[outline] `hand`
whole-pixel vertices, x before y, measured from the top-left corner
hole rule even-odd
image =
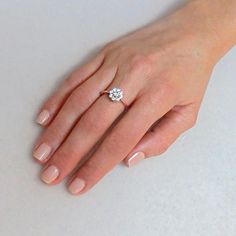
[[[47,127],[37,142],[34,152],[34,157],[45,165],[41,176],[42,180],[48,184],[58,184],[76,168],[80,162],[80,167],[70,180],[69,190],[74,194],[84,193],[91,188],[114,167],[124,159],[127,166],[132,166],[142,159],[161,154],[185,131],[194,126],[197,116],[213,67],[223,52],[218,46],[218,40],[209,23],[205,22],[206,18],[203,11],[199,9],[193,4],[189,4],[169,17],[123,37],[108,44],[90,61],[72,74],[60,87],[44,105],[38,117],[37,122]],[[102,90],[109,90],[114,87],[120,87],[124,93],[124,100],[128,106],[127,112],[121,102],[111,102],[106,94],[100,95]],[[82,158],[99,142],[100,142],[93,154],[81,165]]]

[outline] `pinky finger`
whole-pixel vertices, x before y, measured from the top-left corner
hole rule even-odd
[[[75,71],[66,79],[63,82],[51,97],[49,97],[43,105],[36,119],[36,122],[41,125],[44,126],[48,125],[52,120],[58,112],[60,108],[74,89],[87,79],[99,69],[103,63],[104,59],[104,54],[105,53],[101,52],[86,64],[81,67],[77,70]]]
[[[170,111],[153,127],[151,131],[148,131],[135,147],[124,160],[124,162],[129,168],[137,164],[142,160],[149,157],[159,155],[166,151],[171,144],[185,131],[191,128],[195,123],[196,117],[192,111],[189,107],[183,107],[175,109],[175,108]]]

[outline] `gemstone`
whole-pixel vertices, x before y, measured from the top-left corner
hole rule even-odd
[[[123,97],[123,93],[121,89],[118,88],[114,88],[110,90],[109,93],[109,97],[110,97],[112,101],[120,101]]]

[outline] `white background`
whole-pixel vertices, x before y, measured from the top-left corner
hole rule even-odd
[[[54,187],[45,186],[39,179],[40,166],[32,160],[31,153],[32,145],[41,130],[33,121],[40,105],[65,75],[75,67],[79,65],[107,42],[163,16],[176,7],[180,2],[172,0],[118,0],[100,1],[90,0],[70,1],[54,0],[50,1],[10,0],[0,0],[0,9],[0,150],[0,236],[23,236],[60,236],[64,235],[79,236],[147,236],[236,236],[236,122],[236,49],[231,50],[220,62],[215,69],[199,117],[197,126],[185,134],[161,157],[152,158],[131,169],[127,169],[122,165],[118,166],[111,172],[92,190],[80,197],[74,197],[67,193],[64,183]]]

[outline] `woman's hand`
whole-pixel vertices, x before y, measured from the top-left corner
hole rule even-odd
[[[200,105],[203,97],[213,68],[217,61],[229,47],[220,47],[220,40],[215,32],[214,21],[209,20],[201,4],[195,2],[189,4],[164,20],[150,25],[138,31],[132,33],[105,46],[97,56],[70,76],[44,105],[36,121],[42,125],[47,126],[44,133],[37,142],[34,152],[34,157],[46,165],[40,178],[48,184],[58,184],[80,164],[81,166],[75,174],[70,182],[69,189],[73,194],[84,193],[92,187],[115,166],[123,160],[128,166],[132,166],[142,159],[161,154],[185,131],[195,124]],[[111,102],[107,95],[100,95],[101,91],[119,87],[125,92],[123,99],[129,107],[125,111],[122,102]],[[93,154],[81,165],[81,159],[99,142],[100,142]]]

